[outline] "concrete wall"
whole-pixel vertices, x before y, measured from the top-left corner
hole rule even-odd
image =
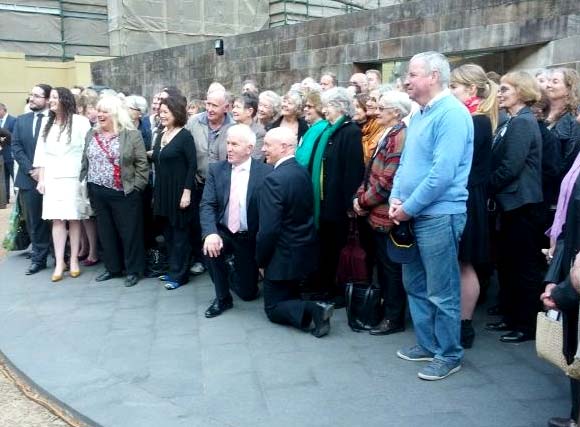
[[[26,60],[24,53],[0,53],[0,101],[8,106],[11,115],[20,115],[24,109],[25,100],[34,84],[46,83],[56,86],[71,87],[75,85],[87,86],[91,84],[91,74],[90,65],[92,61],[105,59],[101,57],[75,57],[74,61],[64,62],[34,61]]]
[[[255,78],[262,87],[284,92],[293,83],[309,75],[317,77],[326,69],[335,72],[343,84],[355,68],[363,69],[381,62],[404,60],[421,51],[436,50],[455,57],[480,55],[493,52],[498,54],[489,56],[500,72],[516,66],[537,67],[565,63],[575,66],[580,62],[578,38],[580,34],[580,0],[412,0],[374,10],[355,13],[224,38],[225,56],[217,56],[210,41],[96,63],[91,66],[95,84],[104,84],[120,90],[150,95],[164,85],[175,84],[188,95],[202,96],[212,80],[218,80],[234,91],[239,90],[241,81],[247,78]]]

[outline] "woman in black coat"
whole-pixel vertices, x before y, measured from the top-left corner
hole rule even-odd
[[[196,205],[192,200],[192,190],[195,190],[195,174],[197,169],[196,152],[194,141],[189,131],[184,128],[187,118],[185,97],[179,95],[175,95],[161,100],[159,110],[161,123],[165,128],[163,132],[158,135],[153,151],[152,158],[155,165],[154,204],[154,214],[162,219],[164,223],[164,235],[168,253],[168,273],[159,278],[165,282],[165,288],[169,290],[175,289],[188,282],[189,276],[189,265],[192,249],[190,236]]]
[[[500,107],[506,109],[510,117],[507,122],[498,129],[492,147],[492,161],[489,188],[499,213],[497,268],[500,287],[500,303],[504,317],[503,321],[487,324],[487,330],[507,331],[499,340],[508,343],[517,343],[532,339],[535,334],[536,314],[539,309],[539,299],[543,274],[541,249],[543,244],[543,234],[544,216],[541,175],[541,160],[542,140],[537,121],[529,107],[540,99],[540,91],[534,78],[526,72],[511,72],[502,77],[498,96]]]
[[[564,339],[563,353],[568,363],[573,361],[578,346],[578,322],[579,296],[577,291],[573,288],[570,277],[570,267],[580,250],[580,154],[576,159],[569,172],[563,180],[559,198],[567,198],[567,209],[563,213],[564,200],[559,200],[558,208],[552,229],[560,230],[553,255],[548,255],[549,268],[545,278],[546,288],[541,298],[547,308],[561,310],[563,317]],[[549,421],[548,426],[576,426],[579,418],[580,400],[580,381],[571,378],[570,381],[572,406],[570,418],[553,418]],[[577,268],[580,261],[576,261]]]
[[[352,200],[364,175],[364,166],[361,129],[351,119],[355,109],[348,93],[345,88],[333,88],[323,94],[322,101],[324,113],[329,124],[315,142],[308,166],[312,179],[314,191],[315,219],[318,228],[321,252],[319,270],[313,286],[335,300],[339,305],[343,303],[344,293],[343,284],[336,284],[336,275],[341,248],[345,247],[349,226],[348,213],[352,211]]]

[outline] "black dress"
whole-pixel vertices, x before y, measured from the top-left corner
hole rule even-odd
[[[187,129],[181,129],[167,145],[162,148],[160,143],[163,133],[159,134],[153,150],[153,161],[155,166],[154,203],[154,214],[161,217],[165,217],[173,227],[183,228],[192,222],[196,207],[194,201],[195,175],[197,168],[196,151],[193,137]],[[180,209],[179,205],[184,189],[192,190],[192,201],[187,209]]]
[[[490,238],[488,224],[487,199],[487,185],[490,174],[492,134],[491,121],[486,115],[473,115],[474,127],[474,145],[472,165],[468,180],[467,221],[460,241],[459,256],[460,261],[469,263],[475,266],[481,266],[487,264],[490,260]]]

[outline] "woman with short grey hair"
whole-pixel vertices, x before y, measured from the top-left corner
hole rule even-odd
[[[393,186],[393,180],[399,164],[404,145],[406,126],[403,120],[411,111],[412,103],[407,94],[396,91],[383,93],[378,102],[377,115],[377,121],[385,130],[368,161],[365,175],[353,201],[353,208],[356,214],[365,219],[372,230],[372,240],[368,244],[375,249],[367,252],[374,257],[374,263],[377,267],[377,278],[385,300],[383,319],[376,327],[370,330],[370,335],[387,335],[403,331],[405,323],[406,294],[403,286],[401,265],[393,262],[389,258],[386,251],[387,242],[390,230],[394,225],[388,214],[389,208],[389,196]]]
[[[344,88],[340,87],[336,87],[326,91],[322,93],[322,101],[323,105],[329,105],[331,106],[342,115],[349,116],[351,119],[355,112],[353,104],[353,99],[349,92]]]
[[[302,116],[304,100],[301,92],[291,90],[285,94],[282,100],[280,117],[269,125],[266,126],[266,130],[268,130],[279,127],[284,127],[288,128],[297,136],[297,140],[300,140],[304,135],[308,129],[308,124]]]
[[[270,90],[268,90],[261,93],[260,92],[259,99],[257,117],[260,124],[265,127],[271,123],[278,119],[280,113],[282,102],[282,98],[276,93]]]
[[[146,151],[150,151],[152,144],[152,134],[150,122],[144,121],[144,117],[146,117],[148,107],[148,103],[144,97],[137,95],[131,95],[126,97],[124,101],[134,125],[136,129],[140,131],[144,142]]]
[[[334,299],[339,306],[344,303],[344,283],[336,285],[336,273],[340,251],[346,243],[349,226],[349,220],[347,212],[352,210],[352,199],[363,177],[364,169],[361,128],[351,119],[354,109],[351,97],[344,88],[333,88],[323,93],[322,97],[323,111],[329,123],[314,146],[308,164],[314,190],[315,220],[319,233],[321,255],[318,274],[312,282],[313,291],[317,293],[321,292]]]

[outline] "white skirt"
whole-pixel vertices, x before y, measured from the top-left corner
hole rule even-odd
[[[45,181],[45,193],[43,197],[43,207],[42,218],[46,220],[80,220],[88,218],[89,202],[78,178],[65,177],[57,178],[49,178],[47,177]]]

